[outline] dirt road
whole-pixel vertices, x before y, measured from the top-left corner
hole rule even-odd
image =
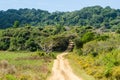
[[[63,53],[59,55],[58,55],[56,60],[54,60],[54,62],[52,70],[52,74],[48,80],[83,80],[81,79],[75,75],[72,71],[71,67],[69,65],[68,61],[66,59],[65,60],[63,56],[67,54],[68,53]]]

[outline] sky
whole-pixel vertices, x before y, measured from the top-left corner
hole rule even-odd
[[[65,11],[63,12],[68,11],[73,11],[82,9],[84,7],[99,5],[103,7],[110,6],[111,8],[120,9],[120,0],[0,0],[0,10],[15,9],[24,8],[28,8],[33,9],[31,8],[46,10],[50,12],[61,11]]]

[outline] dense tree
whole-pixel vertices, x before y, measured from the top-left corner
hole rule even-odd
[[[15,21],[13,27],[15,28],[19,27],[19,21]]]
[[[44,11],[39,9],[35,10],[37,9],[26,9],[28,8],[16,10],[14,9],[10,9],[6,11],[0,11],[0,28],[6,28],[11,27],[16,24],[13,22],[19,21],[19,25],[22,26],[26,25],[27,24],[34,26],[38,26],[55,25],[60,24],[66,26],[92,26],[96,28],[103,27],[103,26],[107,28],[110,28],[118,24],[119,24],[120,20],[119,22],[120,16],[120,10],[118,9],[113,9],[108,6],[104,8],[99,6],[94,6],[90,7],[86,7],[82,9],[77,11],[67,12],[60,12],[56,11],[58,12],[49,13],[48,11]]]

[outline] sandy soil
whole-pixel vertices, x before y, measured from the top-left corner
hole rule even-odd
[[[56,60],[54,60],[54,62],[52,70],[52,74],[49,78],[48,80],[83,80],[78,77],[73,73],[71,68],[67,60],[63,58],[65,57],[62,57],[68,53],[66,52],[63,53],[59,55],[58,55]]]

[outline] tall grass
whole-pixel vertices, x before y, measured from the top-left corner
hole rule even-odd
[[[51,56],[43,57],[39,56],[36,52],[10,52],[0,51],[0,61],[3,61],[4,60],[4,64],[1,65],[3,65],[7,64],[8,66],[8,68],[5,68],[5,71],[9,70],[7,69],[11,69],[13,68],[13,70],[16,69],[16,72],[12,74],[11,73],[7,73],[3,74],[0,72],[0,80],[7,80],[5,79],[10,80],[46,80],[51,71],[52,66],[53,62],[53,58],[49,57]],[[0,69],[1,70],[2,70],[1,66]],[[5,63],[6,60],[7,63]],[[14,68],[12,67],[14,66]]]

